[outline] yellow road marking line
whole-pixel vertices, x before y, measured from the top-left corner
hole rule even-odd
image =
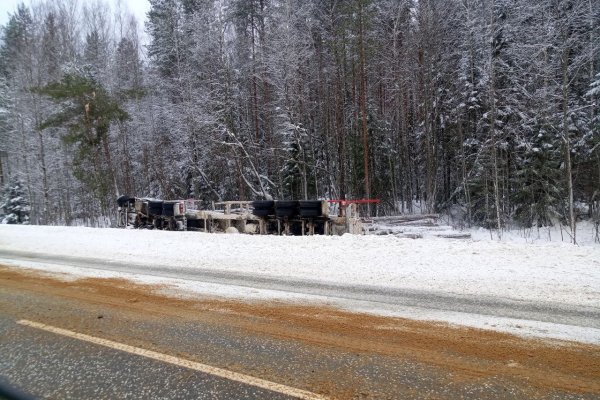
[[[26,326],[39,329],[60,335],[84,341],[129,353],[190,369],[222,378],[269,390],[300,399],[311,400],[324,400],[329,398],[318,394],[284,385],[247,375],[200,363],[161,353],[128,345],[121,343],[88,335],[28,320],[20,320],[16,323]]]

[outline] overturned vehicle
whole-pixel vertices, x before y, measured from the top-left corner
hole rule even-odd
[[[151,198],[140,198],[121,196],[118,200],[118,227],[188,231],[291,235],[310,235],[319,234],[324,235],[350,233],[360,234],[364,232],[356,201],[323,200],[279,201],[274,200],[252,201],[233,201],[215,202],[208,204],[193,200],[163,200]]]
[[[173,230],[186,230],[186,209],[185,202],[179,200],[171,201],[149,198],[135,198],[124,195],[118,198],[118,227],[126,227],[156,229]]]

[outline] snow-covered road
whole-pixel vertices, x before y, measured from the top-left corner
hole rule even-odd
[[[600,343],[600,246],[579,247],[560,243],[534,244],[485,241],[456,241],[441,239],[416,240],[374,236],[312,237],[287,237],[209,234],[194,232],[179,232],[0,225],[0,262],[83,276],[116,276],[152,283],[165,283],[180,291],[205,293],[211,295],[234,297],[295,299],[308,298],[356,309],[422,319],[431,319],[520,333]],[[11,260],[10,252],[16,255],[28,252],[45,254],[47,259]],[[80,258],[92,258],[111,262],[104,266],[86,263]],[[64,256],[76,257],[79,261],[66,262]]]

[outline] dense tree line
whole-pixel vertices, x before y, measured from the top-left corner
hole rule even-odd
[[[430,212],[448,212],[464,223],[502,229],[514,223],[527,227],[563,223],[575,231],[575,221],[584,214],[599,219],[600,193],[600,1],[589,0],[152,0],[146,27],[148,46],[141,46],[135,19],[100,2],[80,6],[69,0],[18,7],[4,28],[0,52],[0,150],[8,150],[10,171],[24,181],[32,208],[31,217],[34,223],[91,223],[109,217],[117,194],[210,200],[274,198],[381,198],[377,213],[414,212],[417,205]]]

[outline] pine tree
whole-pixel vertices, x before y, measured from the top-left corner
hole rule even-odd
[[[109,131],[112,123],[125,121],[130,116],[122,109],[118,100],[107,92],[104,88],[89,72],[85,72],[66,74],[60,82],[53,82],[40,88],[33,89],[39,93],[48,96],[61,106],[62,110],[49,117],[38,126],[39,131],[51,127],[59,127],[69,129],[63,137],[64,142],[75,147],[73,164],[75,176],[97,195],[104,207],[108,207],[110,197],[116,198],[119,192],[116,186],[115,172],[112,168],[112,164],[109,145]]]

